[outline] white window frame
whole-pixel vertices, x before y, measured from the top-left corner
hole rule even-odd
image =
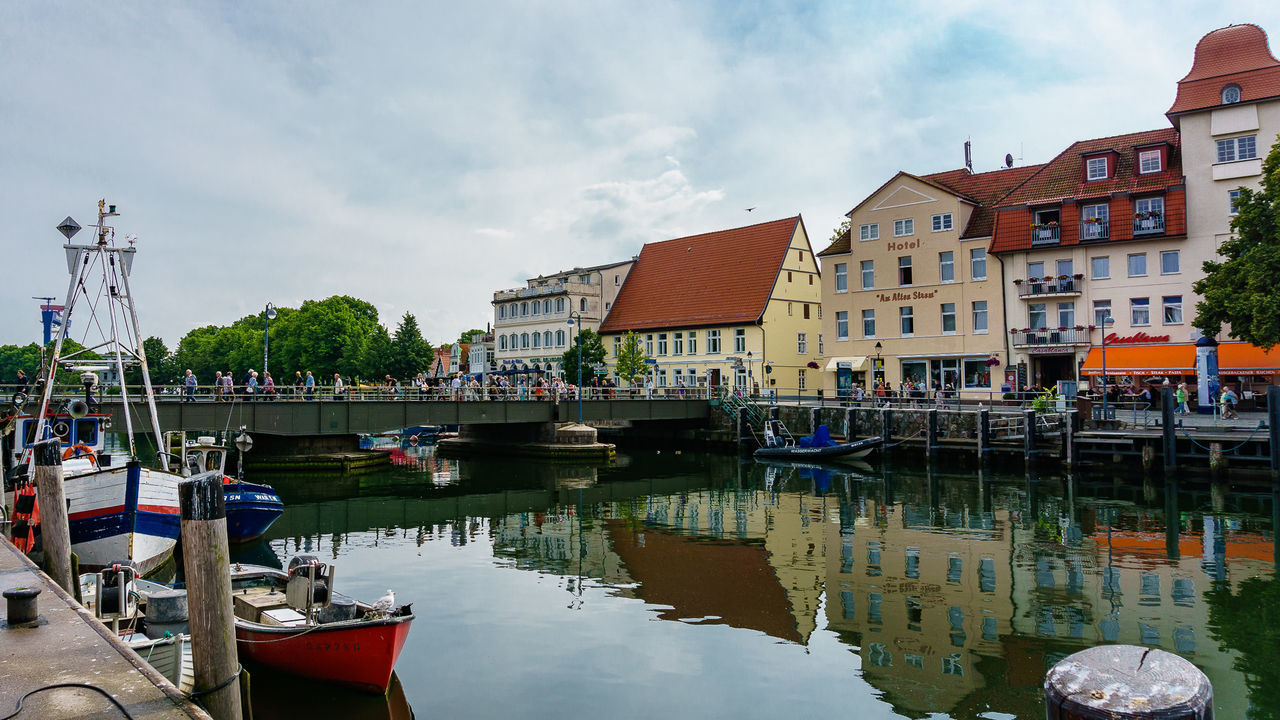
[[[943,335],[955,335],[958,331],[958,321],[955,303],[942,303],[940,307],[941,313],[941,326]],[[952,326],[950,330],[947,329],[947,323],[949,317]]]
[[[1150,310],[1150,297],[1143,298],[1130,298],[1130,308],[1131,312],[1130,323],[1131,327],[1146,327],[1151,325]],[[1145,313],[1145,320],[1140,320],[1140,312]]]
[[[1239,214],[1239,207],[1238,202],[1242,194],[1240,189],[1228,190],[1229,210],[1229,215],[1234,216]]]
[[[684,355],[684,338],[682,332],[674,332],[672,339],[672,355]]]
[[[864,242],[878,240],[879,236],[878,223],[860,225],[859,232],[859,239]]]
[[[954,251],[944,251],[939,253],[939,277],[941,283],[955,283],[955,270]]]
[[[876,337],[876,321],[874,309],[864,309],[862,312],[862,331],[863,337],[868,339]],[[868,328],[868,322],[870,325],[870,333],[867,332]]]
[[[1160,275],[1170,275],[1181,274],[1180,263],[1180,250],[1176,250],[1160,251]],[[1166,258],[1173,257],[1174,270],[1166,270]]]
[[[900,333],[901,337],[914,337],[914,313],[913,306],[900,306]],[[907,328],[909,324],[910,329]]]
[[[746,351],[746,337],[744,328],[736,328],[734,331],[734,353],[741,353]]]
[[[1216,164],[1220,164],[1254,159],[1258,158],[1257,151],[1256,135],[1246,135],[1238,137],[1216,140]]]
[[[986,300],[972,301],[972,325],[974,334],[989,334],[989,329],[988,303]]]
[[[668,333],[658,333],[657,338],[657,356],[664,356],[668,355]]]
[[[1091,279],[1110,279],[1110,255],[1106,256],[1096,256],[1090,258],[1090,263]],[[1104,266],[1104,270],[1105,274],[1097,274],[1099,260]]]
[[[1027,269],[1028,278],[1044,278],[1045,261],[1034,261],[1032,262],[1028,262]]]
[[[866,290],[874,289],[875,285],[874,278],[874,260],[862,260],[860,263],[860,283],[861,289]]]
[[[913,285],[913,263],[912,256],[900,256],[898,265],[899,273],[898,272],[899,287],[909,287]],[[903,271],[906,270],[909,277],[906,278],[912,282],[903,282],[904,276]]]
[[[1242,95],[1240,86],[1233,83],[1227,85],[1222,88],[1220,95],[1221,104],[1233,104],[1238,103],[1242,100]]]
[[[1057,327],[1072,327],[1076,324],[1075,317],[1075,301],[1064,301],[1058,302],[1056,308],[1058,316],[1058,320]]]
[[[844,341],[849,340],[848,317],[849,311],[837,311],[835,320],[837,335],[837,341]]]
[[[904,219],[898,219],[894,220],[894,237],[902,237],[914,235],[914,218],[906,218]]]
[[[1146,252],[1141,253],[1132,253],[1127,255],[1126,269],[1127,271],[1127,277],[1146,277],[1148,274],[1146,259]],[[1141,258],[1141,272],[1134,273],[1134,259]]]
[[[1182,325],[1184,321],[1182,295],[1174,296],[1162,296],[1162,325]],[[1169,320],[1169,311],[1176,309],[1177,315],[1177,320]],[[1175,303],[1169,301],[1177,299]]]
[[[1103,330],[1105,335],[1106,328],[1105,318],[1110,317],[1114,317],[1112,313],[1112,301],[1108,299],[1093,300],[1093,310],[1094,324]]]
[[[1161,151],[1157,149],[1139,151],[1138,156],[1139,174],[1150,174],[1162,171]]]
[[[713,355],[721,354],[721,333],[719,329],[711,329],[707,331],[707,355]]]
[[[1028,305],[1028,327],[1032,330],[1044,330],[1048,328],[1047,319],[1047,303],[1032,303]],[[1038,315],[1040,322],[1035,321]]]
[[[697,331],[689,331],[687,338],[687,355],[697,355]]]
[[[835,273],[834,278],[836,293],[842,293],[847,292],[848,288],[847,277],[847,263],[835,263],[834,268]]]
[[[807,344],[807,333],[803,332],[797,332],[797,354],[804,355],[808,355]]]
[[[1103,180],[1109,178],[1109,158],[1105,156],[1095,157],[1086,159],[1086,177],[1087,181]]]
[[[931,221],[932,232],[941,232],[953,230],[953,213],[933,214]]]
[[[970,248],[971,279],[975,281],[983,280],[987,280],[987,255],[985,247]],[[979,266],[981,269],[981,274],[979,274]]]

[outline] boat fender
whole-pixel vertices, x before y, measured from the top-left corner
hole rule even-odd
[[[96,465],[97,461],[92,448],[84,444],[77,444],[70,447],[63,453],[62,458],[67,459],[75,457],[87,456]]]
[[[323,565],[315,555],[299,555],[290,559],[288,570],[289,574],[294,575],[307,575],[307,568],[311,566],[316,566],[316,576],[320,577]]]
[[[53,431],[55,435],[65,438],[68,434],[70,430],[69,425],[63,421],[58,421],[53,427]]]
[[[20,408],[24,405],[28,398],[27,394],[20,391],[14,393],[11,399],[12,405],[16,408]]]

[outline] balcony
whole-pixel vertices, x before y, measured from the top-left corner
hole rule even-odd
[[[1075,326],[1081,329],[1069,328],[1064,330],[1060,329],[1015,330],[1011,331],[1013,347],[1028,347],[1058,345],[1090,345],[1090,329],[1083,326]]]
[[[1106,241],[1109,237],[1109,224],[1106,218],[1087,218],[1082,221],[1080,228],[1080,242],[1087,242]]]
[[[1157,212],[1140,212],[1135,214],[1134,218],[1133,231],[1134,236],[1163,234],[1165,231],[1165,220],[1162,214]]]
[[[1036,223],[1031,225],[1031,243],[1033,246],[1046,245],[1057,245],[1060,241],[1060,226],[1055,222],[1048,223]]]
[[[1082,276],[1064,276],[1050,276],[1042,278],[1029,278],[1025,280],[1015,280],[1018,296],[1022,298],[1049,296],[1075,296],[1081,294]]]

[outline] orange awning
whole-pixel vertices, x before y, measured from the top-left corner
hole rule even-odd
[[[1273,374],[1280,373],[1280,347],[1274,347],[1269,351],[1265,351],[1261,348],[1248,343],[1223,343],[1218,346],[1219,374]]]
[[[1190,344],[1166,344],[1137,346],[1119,345],[1106,347],[1106,370],[1108,375],[1191,375],[1195,373],[1195,347]],[[1098,376],[1102,374],[1102,351],[1100,347],[1093,347],[1080,371],[1083,376]]]

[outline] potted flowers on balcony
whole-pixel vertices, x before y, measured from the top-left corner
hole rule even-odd
[[[1023,279],[1014,279],[1013,282],[1015,285],[1019,286],[1023,283]]]
[[[1085,326],[1081,325],[1075,325],[1073,329],[1078,332],[1086,330]]]

